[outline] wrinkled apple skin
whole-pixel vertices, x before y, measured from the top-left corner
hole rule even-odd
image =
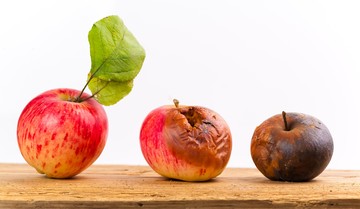
[[[96,100],[91,99],[81,102],[71,102],[81,93],[76,90],[63,88],[51,90],[43,93],[31,100],[26,106],[19,117],[17,129],[17,136],[19,148],[22,155],[28,164],[35,168],[39,173],[43,173],[52,178],[70,178],[80,173],[92,164],[100,155],[105,145],[108,131],[108,122],[106,114],[102,106]],[[82,99],[90,96],[84,93]]]
[[[321,121],[314,117],[309,115],[298,113],[287,113],[286,117],[289,129],[285,131],[283,118],[281,114],[276,115],[266,120],[255,129],[251,142],[251,152],[252,158],[257,168],[263,175],[272,180],[285,181],[296,181],[294,182],[308,181],[321,174],[330,162],[333,152],[333,142],[332,137],[328,129]]]
[[[146,160],[152,169],[164,177],[186,181],[205,181],[215,177],[222,173],[226,166],[231,155],[232,141],[230,130],[223,118],[215,112],[207,108],[195,106],[162,106],[155,109],[148,114],[143,123],[141,128],[140,137],[141,150]]]

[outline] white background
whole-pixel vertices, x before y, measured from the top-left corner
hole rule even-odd
[[[90,66],[90,56],[87,35],[93,23],[108,15],[119,15],[146,50],[147,56],[141,72],[136,79],[133,92],[114,106],[106,107],[110,126],[106,148],[96,163],[147,165],[140,151],[139,132],[142,121],[151,110],[159,106],[171,103],[173,98],[179,99],[182,104],[206,106],[216,111],[227,120],[233,135],[233,151],[228,167],[254,167],[250,154],[250,141],[255,127],[269,117],[282,111],[306,113],[315,116],[327,125],[333,136],[335,148],[333,157],[328,169],[360,169],[360,119],[359,80],[360,58],[360,3],[356,1],[233,1],[227,0],[205,1],[144,1],[131,0],[97,1],[86,0],[80,1],[18,1],[0,2],[0,64],[1,74],[0,89],[1,93],[0,124],[0,162],[25,163],[17,147],[16,130],[17,120],[23,108],[32,98],[46,90],[62,87],[81,89],[85,83]]]

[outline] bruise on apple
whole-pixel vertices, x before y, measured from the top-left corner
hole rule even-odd
[[[226,165],[230,157],[232,144],[231,134],[227,125],[222,117],[216,113],[206,108],[195,106],[179,106],[179,107],[171,109],[165,122],[164,133],[166,135],[167,143],[171,153],[178,158],[184,160],[190,164],[206,168],[207,167],[215,168],[213,170],[222,170]],[[205,173],[207,170],[201,170],[200,175]]]
[[[288,113],[287,120],[288,130],[284,127],[284,123],[281,115],[276,115],[263,122],[255,130],[251,142],[251,153],[254,163],[261,173],[268,178],[272,180],[289,181],[308,181],[319,175],[326,167],[330,161],[333,151],[333,142],[329,131],[323,123],[314,117],[303,114],[293,113]]]

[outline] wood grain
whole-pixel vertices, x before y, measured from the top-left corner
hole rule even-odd
[[[146,166],[106,165],[94,165],[73,179],[60,180],[47,178],[39,174],[28,165],[20,164],[0,164],[0,208],[140,208],[266,208],[360,208],[360,171],[332,170],[326,170],[313,181],[300,183],[281,182],[271,181],[262,176],[256,169],[228,168],[217,178],[208,182],[196,183],[177,181],[161,177]]]

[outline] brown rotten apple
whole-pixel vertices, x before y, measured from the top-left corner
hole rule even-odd
[[[287,113],[283,112],[266,120],[255,129],[251,142],[251,156],[257,168],[263,175],[272,180],[289,181],[308,181],[319,175],[327,166],[331,159],[333,152],[333,142],[332,137],[327,127],[319,120],[312,116],[299,113]]]
[[[230,157],[232,146],[232,139],[229,127],[223,118],[215,112],[207,108],[198,106],[188,106],[178,105],[178,101],[174,100],[175,105],[162,106],[155,109],[148,114],[142,125],[140,135],[141,150],[150,167],[159,174],[165,177],[187,181],[206,181],[219,175],[223,171],[227,164]]]

